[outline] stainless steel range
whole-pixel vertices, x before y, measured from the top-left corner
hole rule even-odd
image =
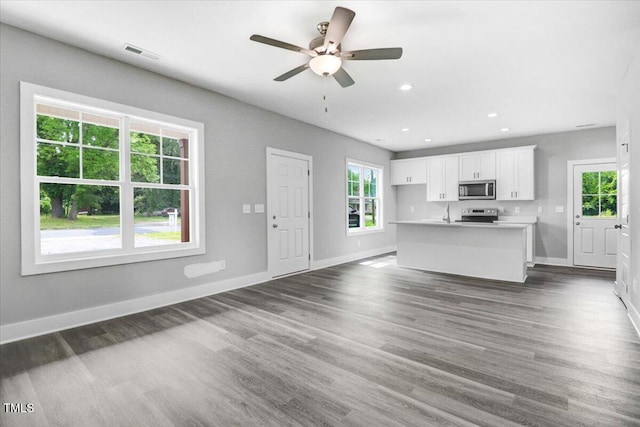
[[[498,212],[496,208],[466,208],[462,210],[461,218],[461,222],[476,222],[491,223],[494,221],[498,220]]]

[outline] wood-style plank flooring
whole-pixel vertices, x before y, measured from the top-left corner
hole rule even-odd
[[[397,267],[393,254],[283,278],[246,288],[146,312],[1,346],[1,402],[33,404],[33,413],[0,413],[1,426],[244,426],[333,425],[388,426],[471,425],[500,426],[516,425],[587,426],[640,425],[640,341],[612,288],[613,273],[545,266],[534,267],[524,285],[429,273]]]

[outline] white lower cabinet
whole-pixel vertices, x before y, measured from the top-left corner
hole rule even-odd
[[[458,201],[458,155],[454,156],[436,156],[427,158],[427,190],[426,201]]]
[[[523,217],[513,216],[511,217],[507,216],[505,217],[499,217],[501,218],[497,223],[515,224],[519,224],[526,225],[526,257],[527,265],[531,267],[535,265],[535,227],[537,222],[537,218],[533,216],[529,217]]]

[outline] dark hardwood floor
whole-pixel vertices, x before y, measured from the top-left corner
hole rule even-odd
[[[392,254],[270,281],[263,284],[122,318],[0,346],[2,402],[33,404],[33,413],[0,413],[1,426],[167,426],[342,425],[387,426],[470,425],[503,426],[507,425],[584,426],[640,425],[640,342],[619,299],[612,292],[613,273],[545,266],[532,268],[524,285],[429,273],[397,267]]]

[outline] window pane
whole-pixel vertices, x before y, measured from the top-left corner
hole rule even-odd
[[[363,177],[364,195],[366,197],[376,197],[377,189],[377,171],[370,169],[364,169],[364,179]]]
[[[139,182],[160,183],[160,178],[159,172],[160,164],[160,157],[131,154],[131,180],[135,182]]]
[[[119,174],[119,153],[116,151],[111,151],[87,148],[83,148],[83,178],[88,179],[118,180]]]
[[[160,154],[160,137],[156,135],[148,134],[137,132],[130,132],[130,136],[131,150],[132,152],[148,154]]]
[[[601,217],[617,217],[617,195],[602,195],[601,198]]]
[[[163,183],[168,184],[188,184],[188,182],[181,182],[181,163],[185,170],[185,181],[188,181],[188,162],[179,160],[163,158],[162,162],[163,164]]]
[[[606,171],[601,173],[601,183],[600,194],[617,194],[617,171]]]
[[[599,204],[599,196],[595,195],[582,195],[582,217],[595,217],[599,216],[600,211]]]
[[[594,195],[599,194],[599,172],[587,172],[582,174],[582,194],[590,194]]]
[[[119,187],[107,186],[79,185],[43,183],[40,186],[40,237],[41,255],[81,252],[121,248],[120,209]]]
[[[178,157],[187,157],[181,155],[180,145],[178,140],[176,139],[164,137],[162,141],[163,147],[163,155],[167,156]]]
[[[354,166],[350,165],[348,168],[348,188],[349,196],[360,196],[360,178],[361,168],[358,166]]]
[[[118,149],[119,145],[119,129],[116,128],[87,123],[83,123],[83,145]]]
[[[60,177],[79,178],[79,148],[75,146],[67,146],[55,144],[43,143],[37,143],[37,172],[38,176]]]
[[[365,227],[378,227],[378,199],[365,199]]]
[[[37,138],[61,142],[78,143],[79,139],[79,122],[77,121],[41,115],[37,115]]]
[[[189,192],[180,190],[134,188],[134,201],[135,247],[145,247],[189,242],[188,210],[189,198]]]
[[[349,204],[347,209],[348,211],[348,228],[360,228],[360,199],[349,199]]]

